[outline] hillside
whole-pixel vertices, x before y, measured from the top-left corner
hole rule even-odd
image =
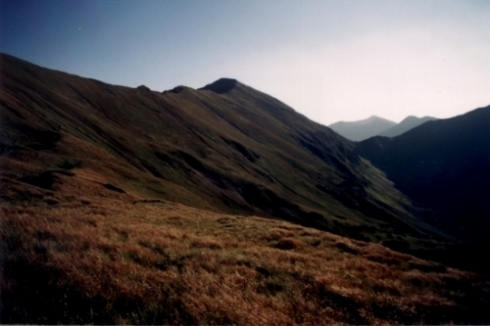
[[[398,124],[378,134],[380,136],[390,137],[394,137],[402,134],[428,121],[436,120],[436,118],[430,117],[428,116],[420,118],[413,116],[409,116],[403,120]]]
[[[397,123],[375,116],[370,117],[370,118],[362,120],[350,122],[346,122],[342,121],[329,125],[329,129],[330,128],[339,134],[348,139],[352,141],[361,141],[377,135],[397,125],[395,124]]]
[[[375,165],[385,171],[387,175],[403,193],[407,194],[415,204],[426,209],[425,220],[435,226],[471,243],[488,244],[488,234],[490,230],[490,208],[488,201],[490,194],[490,131],[488,127],[490,122],[490,107],[484,107],[453,118],[428,122],[394,138],[376,137],[357,144],[357,151],[367,158]]]
[[[238,324],[242,325],[339,324],[488,324],[490,317],[487,307],[490,303],[490,283],[479,276],[389,250],[379,245],[350,240],[325,232],[280,221],[255,217],[243,217],[200,210],[169,202],[132,201],[124,195],[119,199],[88,197],[65,199],[57,197],[59,204],[19,206],[0,205],[2,216],[1,238],[2,242],[1,322],[21,324]]]
[[[117,196],[120,192],[143,198],[160,198],[210,210],[249,215],[253,214],[282,219],[361,239],[384,240],[388,234],[422,238],[437,231],[415,219],[409,210],[411,204],[379,171],[357,155],[352,144],[325,127],[315,123],[273,98],[231,79],[223,79],[197,90],[182,86],[161,93],[152,91],[143,86],[134,89],[106,84],[96,81],[42,68],[3,54],[2,59],[2,90],[0,99],[3,129],[0,142],[2,177],[6,185],[1,198],[8,202],[22,201],[32,189],[40,188],[47,192],[66,192],[73,197],[89,193],[104,196]],[[27,189],[20,191],[9,189],[19,184]],[[63,190],[67,184],[71,184],[70,190]]]

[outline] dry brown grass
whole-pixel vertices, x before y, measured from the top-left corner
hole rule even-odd
[[[2,206],[1,239],[3,256],[2,285],[2,322],[17,323],[218,324],[299,324],[462,323],[488,323],[490,319],[485,307],[489,304],[489,283],[472,274],[389,250],[379,245],[350,240],[339,236],[278,221],[252,217],[239,217],[214,213],[165,202],[150,203],[91,198],[89,204],[66,200],[56,205]]]

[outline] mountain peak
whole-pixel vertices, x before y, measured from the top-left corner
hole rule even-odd
[[[228,92],[235,88],[237,84],[238,83],[236,79],[226,78],[220,78],[214,82],[203,87],[198,90],[209,90],[219,94],[223,94]]]
[[[419,117],[412,115],[410,115],[408,116],[401,121],[400,124],[402,123],[414,121],[418,121],[417,120],[426,118],[428,117],[421,118],[417,118]]]
[[[375,123],[384,122],[382,123],[392,124],[394,125],[395,123],[389,120],[373,115],[368,118],[363,120],[362,120],[351,122],[360,125]]]
[[[361,141],[369,138],[378,134],[383,131],[396,125],[396,123],[383,118],[378,117],[374,115],[366,119],[357,121],[347,122],[342,121],[329,125],[330,128],[344,137],[350,140],[355,141]]]
[[[438,119],[428,116],[426,116],[421,118],[411,115],[404,119],[398,124],[386,130],[379,134],[381,136],[391,137],[395,137],[400,135],[426,122],[433,120],[437,120]]]

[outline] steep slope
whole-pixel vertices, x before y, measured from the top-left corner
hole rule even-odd
[[[358,152],[384,171],[397,187],[411,198],[415,204],[430,210],[425,217],[426,221],[466,241],[489,244],[488,237],[490,230],[490,206],[487,201],[490,196],[490,105],[450,119],[430,121],[395,138],[376,137],[357,144]]]
[[[361,141],[380,134],[381,132],[385,131],[390,128],[394,127],[397,123],[375,116],[370,117],[370,118],[358,121],[350,122],[346,122],[342,121],[329,125],[330,128],[339,134],[348,139],[354,141]]]
[[[0,98],[2,121],[1,152],[2,182],[8,186],[1,190],[3,200],[13,202],[29,199],[28,192],[65,193],[70,196],[125,196],[134,200],[146,198],[162,198],[197,207],[232,213],[253,214],[278,218],[362,239],[381,240],[393,235],[420,237],[438,232],[414,218],[408,210],[410,203],[380,172],[353,152],[353,145],[327,128],[309,120],[277,100],[231,79],[222,79],[199,90],[181,86],[159,94],[143,86],[134,89],[107,84],[42,68],[2,54],[2,89]]]
[[[403,120],[398,124],[378,134],[380,136],[390,137],[394,137],[402,134],[428,121],[436,120],[436,118],[430,117],[428,116],[420,118],[413,116],[409,116]]]

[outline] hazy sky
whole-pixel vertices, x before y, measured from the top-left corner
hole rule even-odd
[[[347,121],[358,120],[376,115],[398,122],[408,115],[450,117],[490,104],[490,1],[414,0],[354,0],[317,1],[259,0],[236,1],[212,0],[187,1],[103,0],[80,0],[38,1],[0,0],[0,50],[43,66],[101,80],[110,83],[134,87],[143,84],[158,92],[181,84],[196,88],[201,87],[221,77],[231,77],[279,99],[313,120],[326,124],[342,120]]]

